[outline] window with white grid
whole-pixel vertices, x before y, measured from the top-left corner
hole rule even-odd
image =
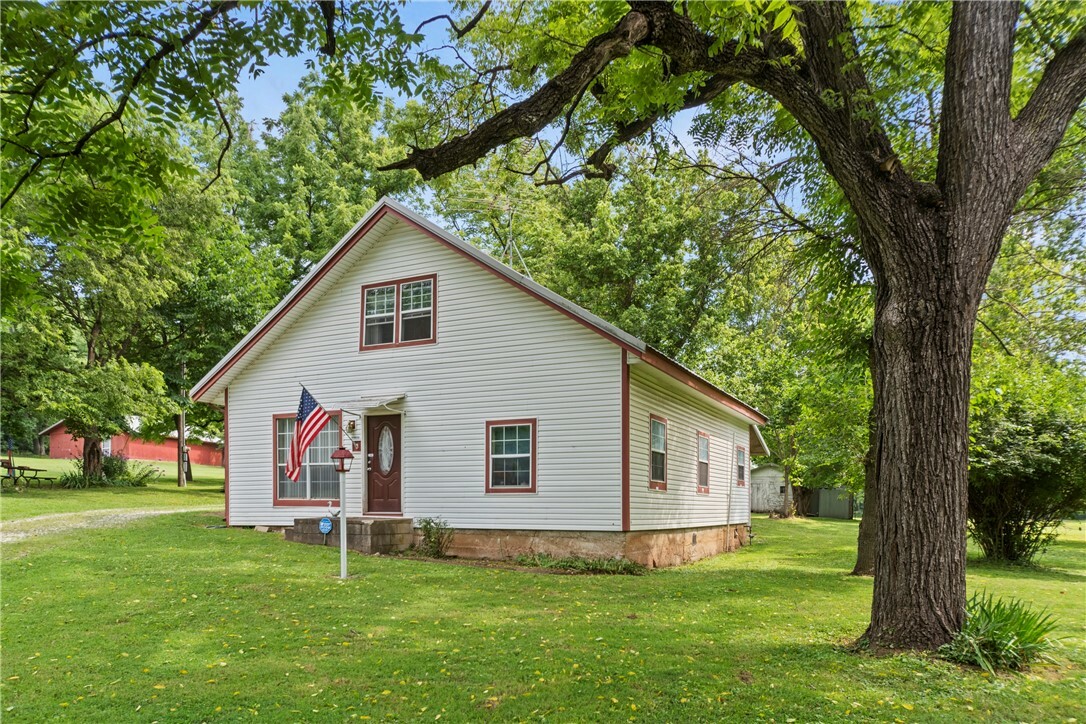
[[[295,416],[276,418],[276,451],[277,497],[282,500],[334,500],[339,498],[338,478],[330,456],[340,445],[339,415],[332,415],[332,419],[328,422],[303,454],[299,480],[295,482],[286,476],[286,464],[296,423]]]

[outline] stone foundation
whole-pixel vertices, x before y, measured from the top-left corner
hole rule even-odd
[[[538,531],[461,529],[455,531],[448,553],[457,557],[480,559],[507,559],[522,555],[539,553],[560,557],[603,558],[625,558],[653,568],[677,566],[721,553],[735,550],[749,543],[747,525],[734,525],[631,532]]]
[[[347,519],[347,548],[367,554],[403,551],[410,547],[414,539],[412,518],[391,518],[353,517]],[[294,520],[294,526],[285,531],[285,539],[288,541],[339,548],[340,538],[339,520],[332,517],[333,530],[326,535],[319,532],[319,518],[300,518]]]

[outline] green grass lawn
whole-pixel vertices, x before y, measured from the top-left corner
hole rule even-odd
[[[223,491],[224,467],[193,465],[194,482],[183,488],[177,488],[176,464],[150,462],[163,473],[157,481],[144,488],[99,488],[84,490],[68,490],[55,487],[30,487],[20,492],[4,491],[0,498],[0,521],[10,521],[40,515],[102,509],[144,509],[185,508],[223,504]],[[30,456],[16,456],[15,464],[45,469],[45,475],[55,477],[74,468],[74,461]]]
[[[970,585],[1047,606],[1059,617],[1066,642],[1057,666],[993,678],[925,656],[873,657],[848,653],[842,647],[863,632],[870,600],[871,580],[849,578],[856,524],[848,521],[755,519],[756,544],[740,552],[644,576],[567,576],[455,565],[405,558],[350,555],[351,580],[339,582],[337,550],[283,542],[278,536],[240,529],[207,528],[219,522],[214,516],[188,513],[143,520],[122,528],[90,530],[3,545],[1,704],[4,722],[57,718],[90,721],[229,721],[259,717],[276,721],[408,720],[709,721],[1060,721],[1081,716],[1086,694],[1086,648],[1082,641],[1086,574],[1082,524],[1073,524],[1043,562],[1054,568],[1013,569],[971,564]]]

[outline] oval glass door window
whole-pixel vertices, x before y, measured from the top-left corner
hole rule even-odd
[[[382,428],[378,442],[378,461],[381,473],[386,474],[391,470],[394,457],[394,447],[393,438],[390,427],[386,425]]]

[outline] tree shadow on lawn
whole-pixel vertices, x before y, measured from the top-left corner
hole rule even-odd
[[[1086,572],[1078,573],[1066,569],[1046,566],[1038,563],[1020,564],[987,560],[981,556],[970,555],[967,560],[967,570],[969,574],[989,577],[994,576],[1003,580],[1020,579],[1018,580],[1066,582],[1086,584]]]

